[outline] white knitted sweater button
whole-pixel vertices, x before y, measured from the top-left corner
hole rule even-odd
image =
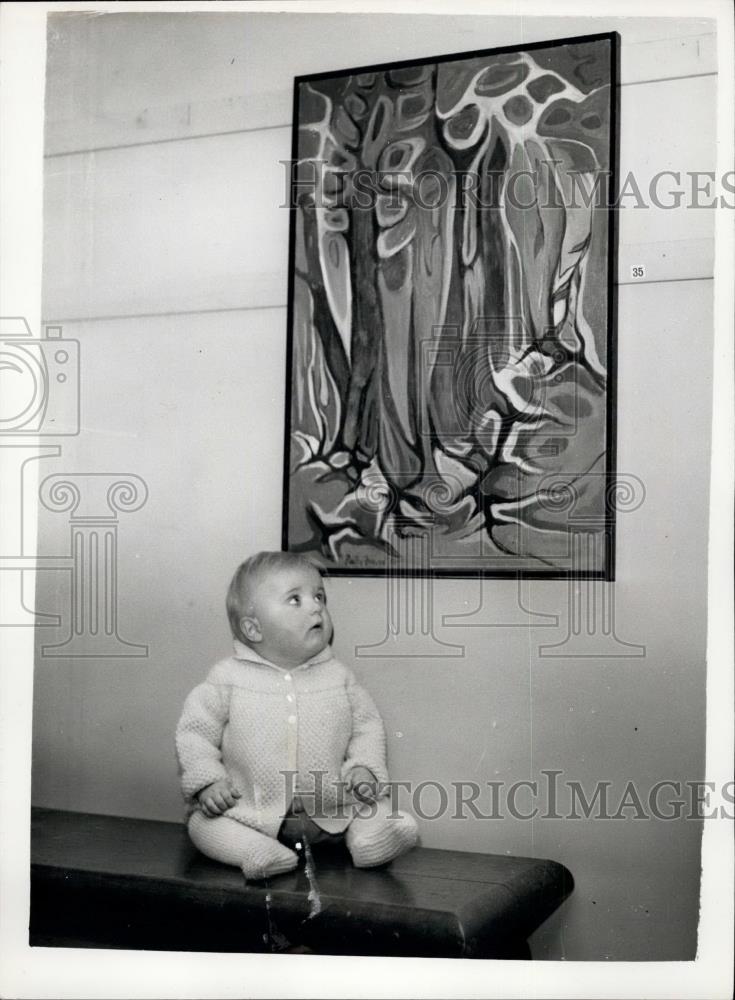
[[[287,720],[289,724],[295,724],[297,720],[295,715],[290,715]]]
[[[291,681],[292,679],[291,675],[290,673],[286,673],[283,678],[287,681]]]

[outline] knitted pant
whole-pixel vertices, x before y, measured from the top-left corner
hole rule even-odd
[[[256,879],[278,874],[294,869],[298,863],[298,855],[276,839],[225,816],[209,819],[198,811],[191,815],[188,826],[189,834],[194,845],[205,855],[221,862],[240,867],[246,878]],[[390,800],[382,799],[363,815],[356,814],[345,833],[345,842],[356,867],[372,867],[387,863],[415,846],[418,837],[417,824],[411,815],[391,811]]]

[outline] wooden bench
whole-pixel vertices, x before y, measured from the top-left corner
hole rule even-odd
[[[526,939],[572,892],[573,876],[560,864],[546,860],[419,848],[379,870],[355,870],[344,848],[313,849],[314,879],[302,868],[267,881],[246,884],[238,871],[204,858],[191,844],[181,824],[39,809],[32,810],[30,945],[47,946],[226,952],[310,951],[323,954],[531,959]]]

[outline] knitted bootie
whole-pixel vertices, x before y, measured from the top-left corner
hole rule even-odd
[[[272,837],[244,825],[226,816],[207,818],[198,810],[190,816],[188,828],[192,842],[206,856],[227,864],[239,866],[247,879],[260,879],[295,869],[298,864],[298,855]]]
[[[287,872],[296,868],[298,864],[298,855],[274,839],[263,837],[250,847],[245,857],[241,860],[240,865],[243,874],[247,880],[257,880]]]
[[[416,845],[418,838],[418,830],[415,820],[409,815],[401,814],[387,818],[381,823],[368,822],[363,825],[358,819],[348,829],[346,840],[354,865],[359,868],[373,867],[385,864],[410,850]]]

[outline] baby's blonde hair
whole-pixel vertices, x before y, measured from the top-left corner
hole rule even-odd
[[[299,567],[314,570],[323,576],[321,568],[299,553],[275,551],[261,551],[247,559],[239,565],[231,580],[226,597],[226,609],[233,637],[248,645],[248,641],[241,628],[241,619],[251,611],[253,602],[252,594],[257,584],[269,573],[279,570]]]

